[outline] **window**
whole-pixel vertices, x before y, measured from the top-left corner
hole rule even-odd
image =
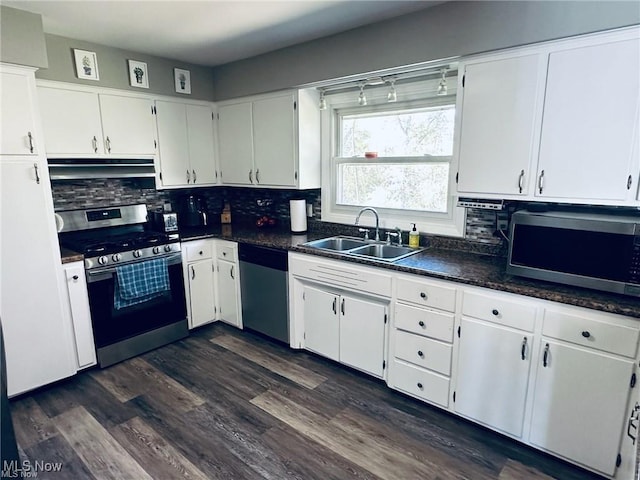
[[[366,92],[369,105],[358,107],[356,94],[346,93],[327,96],[329,108],[323,112],[323,220],[351,224],[360,209],[365,206],[374,207],[380,213],[381,226],[388,228],[399,227],[404,230],[409,230],[409,223],[417,223],[420,231],[461,237],[465,210],[456,207],[451,188],[451,177],[456,169],[452,168],[454,145],[455,95],[435,96],[435,86],[421,84],[409,85],[402,96],[404,102],[386,103],[387,90],[383,87]],[[449,79],[449,84],[455,85],[455,79]],[[455,87],[448,90],[455,93]]]

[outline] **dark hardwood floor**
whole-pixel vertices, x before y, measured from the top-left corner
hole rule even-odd
[[[581,480],[598,477],[387,388],[383,382],[324,359],[219,323],[192,332],[191,337],[103,370],[94,369],[11,401],[12,413],[21,454],[34,468],[39,461],[38,479],[327,479],[469,479],[530,480],[555,478]],[[59,472],[41,471],[54,468],[58,461]]]

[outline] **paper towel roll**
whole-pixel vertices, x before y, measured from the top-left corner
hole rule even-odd
[[[306,203],[306,200],[302,199],[298,199],[294,200],[290,200],[290,208],[291,230],[294,233],[305,233],[307,230]]]

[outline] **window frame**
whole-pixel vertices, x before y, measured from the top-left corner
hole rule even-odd
[[[327,109],[321,112],[322,138],[322,188],[321,192],[322,210],[321,221],[354,225],[356,216],[362,207],[337,204],[338,166],[343,163],[364,163],[371,164],[377,161],[388,163],[417,163],[440,162],[445,158],[449,164],[447,211],[443,213],[381,208],[375,207],[380,217],[380,227],[388,229],[399,227],[403,230],[410,230],[410,223],[415,223],[419,232],[458,237],[463,237],[466,209],[456,206],[455,175],[457,171],[457,158],[455,154],[457,142],[457,130],[459,106],[456,100],[457,77],[447,77],[449,95],[443,96],[436,96],[438,80],[432,80],[396,85],[397,97],[405,100],[393,103],[387,103],[388,86],[373,88],[365,88],[368,105],[362,107],[357,104],[358,90],[333,94],[326,94]],[[338,157],[341,138],[341,116],[360,113],[380,113],[391,110],[418,109],[452,104],[456,106],[452,152],[451,156],[389,157],[381,157],[370,159],[358,156],[352,157]],[[374,215],[363,215],[360,225],[371,227],[375,225]]]

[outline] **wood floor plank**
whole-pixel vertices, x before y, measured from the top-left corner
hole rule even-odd
[[[264,367],[309,389],[313,389],[325,381],[326,377],[322,376],[293,362],[290,354],[287,359],[261,349],[256,349],[254,344],[229,335],[221,335],[211,338],[212,342],[238,354],[250,360],[255,363]]]
[[[268,391],[255,398],[251,402],[259,406],[304,435],[332,450],[383,479],[412,478],[428,479],[447,478],[442,476],[440,471],[432,465],[422,463],[414,458],[394,449],[392,445],[382,444],[375,439],[366,437],[365,433],[354,429],[346,429],[341,427],[339,422],[327,422],[323,419],[304,407],[273,391]]]
[[[206,480],[207,476],[194,465],[163,437],[156,432],[141,419],[136,417],[111,429],[110,433],[153,478],[167,480]]]
[[[498,477],[499,480],[553,480],[553,478],[540,472],[534,468],[509,459],[500,473]]]
[[[17,402],[12,402],[11,407],[14,429],[17,441],[23,448],[27,448],[37,443],[48,439],[58,434],[56,429],[51,420],[44,412],[33,398],[27,398],[23,401]]]
[[[126,479],[137,480],[153,479],[108,432],[105,428],[82,407],[76,407],[58,416],[53,419],[57,428],[95,477],[102,479],[124,480]]]
[[[135,369],[131,368],[130,361],[126,361],[111,366],[104,369],[95,369],[88,374],[99,383],[122,403],[126,402],[145,392],[146,383],[139,381],[139,376]]]
[[[148,425],[165,438],[170,439],[172,445],[202,471],[206,474],[209,479],[222,480],[233,479],[260,480],[264,478],[230,452],[225,441],[215,436],[198,424],[190,421],[190,416],[166,409],[166,405],[156,403],[154,398],[143,395],[131,400],[138,408],[143,419]]]
[[[60,464],[60,471],[52,471],[46,472],[34,470],[37,476],[30,478],[36,478],[42,480],[52,479],[53,480],[94,480],[96,478],[61,434],[42,441],[28,448],[24,452],[24,459],[28,461],[31,466],[35,468],[36,462],[46,462],[52,464]]]
[[[284,424],[267,430],[262,437],[268,442],[277,446],[277,452],[284,463],[291,470],[304,479],[342,480],[346,479],[363,480],[378,480],[379,478],[367,470],[350,461],[341,455],[329,449],[317,442],[311,441],[291,427]]]

